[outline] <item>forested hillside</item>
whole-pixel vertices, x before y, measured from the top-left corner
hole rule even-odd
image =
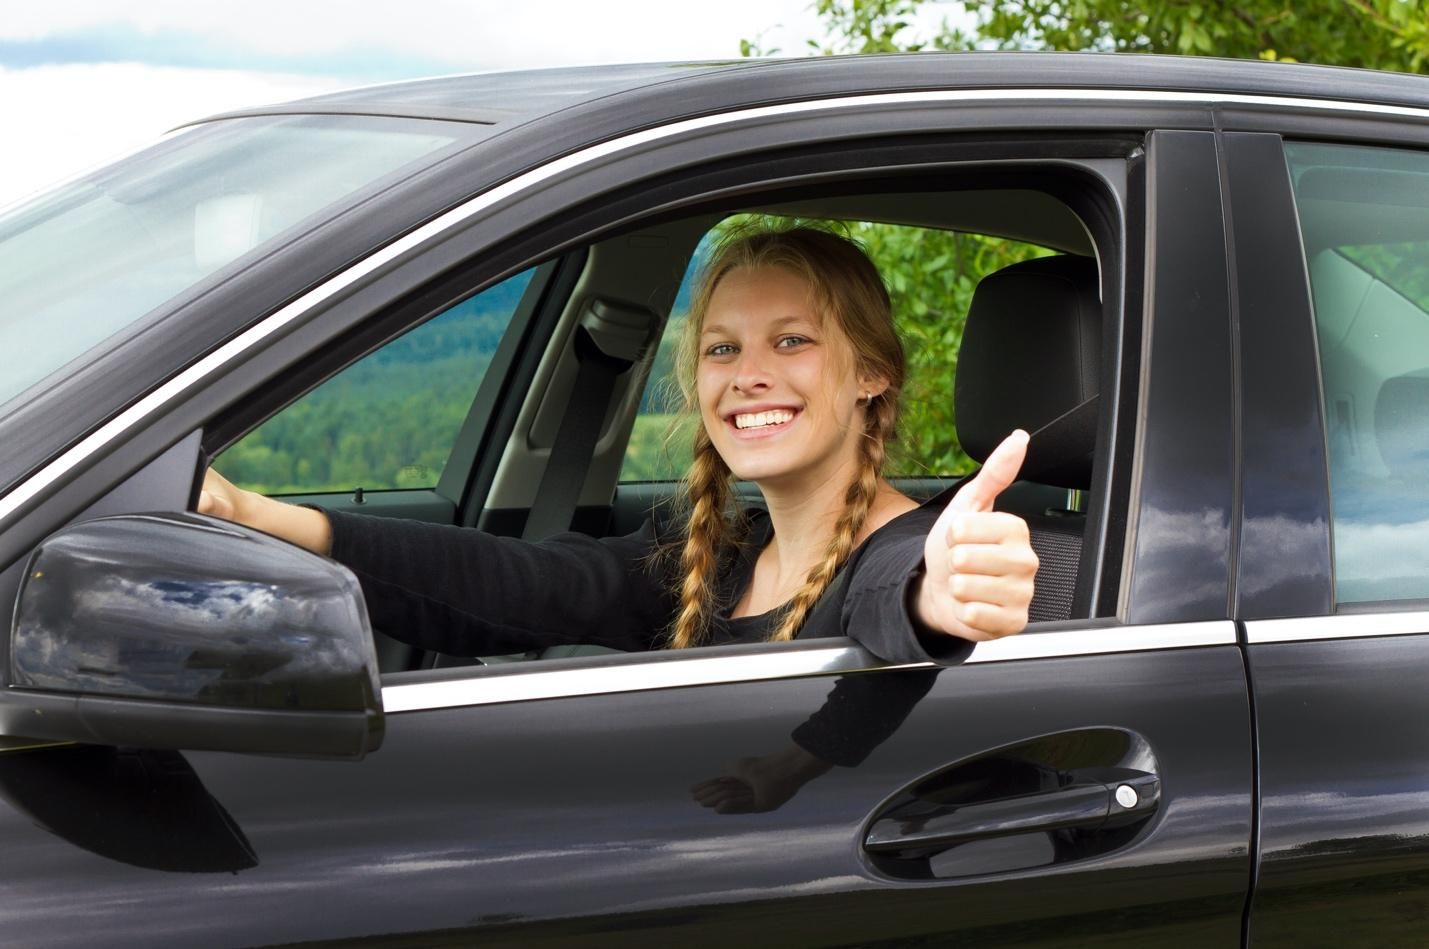
[[[433,486],[490,360],[530,279],[523,273],[457,305],[347,369],[265,423],[219,457],[214,466],[234,482],[266,494]]]

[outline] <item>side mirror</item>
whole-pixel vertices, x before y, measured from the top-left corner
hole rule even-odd
[[[383,728],[380,689],[371,632],[358,582],[346,568],[265,534],[207,516],[179,513],[111,517],[84,522],[52,534],[32,555],[22,579],[10,634],[8,662],[0,673],[0,734],[155,749],[195,749],[357,759],[380,746]]]

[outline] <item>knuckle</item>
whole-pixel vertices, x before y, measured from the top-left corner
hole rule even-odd
[[[950,520],[948,530],[948,536],[950,544],[956,544],[966,542],[970,534],[969,524],[973,515],[966,513],[960,513]]]
[[[989,609],[985,604],[978,602],[964,603],[962,622],[980,631],[988,631]]]
[[[1005,539],[1010,542],[1021,544],[1030,543],[1030,530],[1026,521],[1020,516],[1009,513],[1000,513],[999,518],[999,526]]]
[[[973,551],[965,545],[953,547],[950,553],[949,562],[955,571],[966,572],[973,566]]]

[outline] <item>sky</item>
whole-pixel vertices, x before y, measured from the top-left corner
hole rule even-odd
[[[737,58],[743,38],[788,55],[804,55],[807,39],[821,34],[811,0],[427,0],[246,0],[242,4],[187,0],[0,0],[0,126],[6,147],[0,150],[0,206],[136,150],[176,125],[214,113],[359,85],[444,74],[606,63]]]

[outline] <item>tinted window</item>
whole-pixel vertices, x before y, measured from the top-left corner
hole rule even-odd
[[[1342,603],[1429,597],[1429,276],[1429,155],[1397,150],[1294,144],[1287,146],[1310,275],[1320,353],[1329,456],[1337,598]]]

